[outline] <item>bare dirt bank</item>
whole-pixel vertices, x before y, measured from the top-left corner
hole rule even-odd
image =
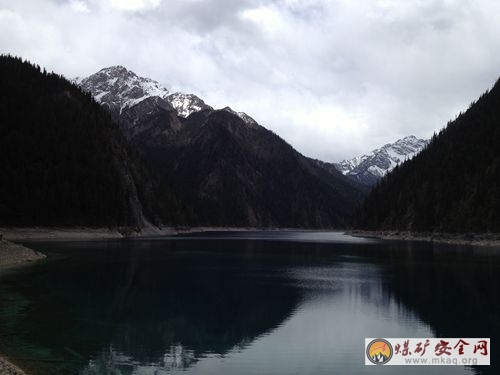
[[[469,233],[465,234],[457,233],[438,233],[399,231],[378,231],[352,230],[345,233],[347,234],[356,237],[376,238],[390,240],[400,240],[423,241],[441,243],[461,245],[486,246],[493,247],[500,247],[500,233]]]

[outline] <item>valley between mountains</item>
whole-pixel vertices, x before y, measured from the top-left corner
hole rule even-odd
[[[0,227],[21,228],[39,227],[106,228],[126,235],[139,232],[160,233],[162,228],[187,227],[336,229],[353,227],[364,230],[458,233],[497,231],[496,199],[497,173],[494,140],[499,127],[495,124],[497,85],[429,141],[408,136],[358,157],[336,163],[313,159],[303,155],[278,135],[267,129],[247,114],[229,108],[215,109],[196,95],[170,91],[153,79],[141,77],[121,65],[105,68],[88,77],[68,80],[19,58],[2,56],[0,62],[3,82],[1,139],[2,163],[5,167],[0,182]],[[455,153],[455,147],[470,148],[472,139],[485,146],[481,152]],[[478,179],[480,175],[489,177],[486,185]],[[464,170],[475,159],[477,168]],[[486,144],[483,134],[493,135]],[[449,164],[455,154],[458,164]]]
[[[328,228],[345,227],[355,206],[359,203],[367,190],[396,165],[420,151],[427,143],[412,136],[388,145],[360,158],[359,164],[351,162],[352,168],[346,169],[347,162],[332,164],[304,157],[278,136],[265,128],[244,112],[237,112],[228,107],[217,111],[196,95],[169,91],[153,79],[140,77],[120,65],[103,69],[89,77],[72,80],[90,94],[109,112],[131,144],[138,149],[145,159],[178,196],[192,208],[198,225],[228,226]]]
[[[355,207],[361,203],[367,188],[336,170],[326,168],[301,154],[280,137],[259,124],[248,115],[228,108],[216,110],[194,95],[181,93],[171,93],[152,79],[139,77],[122,66],[106,68],[89,77],[69,82],[62,76],[44,71],[40,67],[10,56],[1,56],[1,69],[6,95],[2,112],[7,120],[2,123],[2,157],[7,167],[2,176],[0,210],[0,225],[4,227],[107,227],[130,233],[153,227],[190,226],[273,228],[346,228]]]

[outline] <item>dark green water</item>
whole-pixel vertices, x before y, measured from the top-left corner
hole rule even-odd
[[[500,334],[500,253],[493,249],[401,242],[373,241],[351,238],[338,233],[270,233],[207,234],[148,240],[36,243],[29,245],[48,254],[49,260],[38,265],[0,272],[0,351],[36,374],[117,374],[161,375],[182,371],[187,374],[287,374],[461,374],[465,373],[500,374],[500,356],[495,347]],[[492,365],[473,368],[445,366],[432,367],[364,366],[364,337],[492,337]]]

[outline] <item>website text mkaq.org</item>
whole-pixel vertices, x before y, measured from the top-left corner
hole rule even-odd
[[[460,365],[464,366],[485,365],[490,365],[490,355],[491,347],[490,338],[365,338],[365,365]]]

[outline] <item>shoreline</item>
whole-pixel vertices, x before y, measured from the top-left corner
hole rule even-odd
[[[0,270],[2,269],[20,266],[30,263],[45,259],[47,257],[41,253],[29,248],[22,245],[11,242],[4,239],[0,239]]]
[[[13,268],[19,267],[37,262],[46,258],[45,255],[22,245],[16,244],[1,238],[0,241],[0,271]],[[22,369],[11,362],[0,353],[0,374],[5,375],[27,375]]]
[[[466,245],[488,247],[500,247],[500,233],[469,233],[465,234],[459,233],[418,232],[404,231],[398,231],[382,230],[378,231],[360,230],[351,230],[344,232],[348,235],[355,237],[372,238],[386,240],[420,241],[457,245]]]
[[[247,227],[171,227],[158,228],[153,226],[147,226],[140,231],[130,230],[120,231],[116,229],[100,228],[74,227],[70,228],[52,227],[9,228],[4,227],[0,227],[0,233],[4,239],[15,242],[28,241],[66,241],[120,239],[131,239],[161,236],[172,236],[182,234],[186,234],[210,232],[223,232],[276,231],[309,231],[313,232],[318,231],[345,231],[345,229],[322,229],[288,228],[269,228]]]
[[[10,228],[2,227],[0,229],[0,234],[2,234],[4,239],[11,241],[29,241],[46,240],[50,241],[65,240],[110,239],[124,238],[124,235],[117,230],[110,230],[106,228],[91,228],[81,227],[69,228],[47,227]]]
[[[27,375],[24,371],[0,355],[0,374],[5,375]]]
[[[145,238],[209,232],[239,232],[262,231],[268,232],[279,231],[297,231],[318,232],[341,231],[350,236],[388,240],[421,241],[458,245],[469,245],[487,247],[500,247],[500,233],[469,233],[465,234],[455,233],[419,232],[388,230],[380,230],[376,231],[364,230],[328,229],[290,228],[230,227],[212,227],[208,226],[192,227],[167,227],[159,228],[149,225],[139,231],[128,229],[91,228],[85,227],[44,227],[12,228],[0,227],[0,239],[2,234],[5,240],[16,242],[55,241],[81,241],[127,239],[138,239]]]

